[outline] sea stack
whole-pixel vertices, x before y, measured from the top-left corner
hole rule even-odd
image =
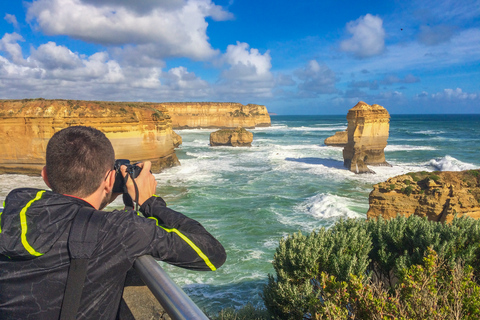
[[[245,147],[250,147],[253,140],[253,134],[242,127],[239,127],[235,129],[223,129],[210,133],[210,146],[231,146],[238,147],[236,146]]]
[[[369,165],[378,166],[385,165],[390,165],[385,161],[384,148],[386,147],[389,134],[389,122],[390,116],[387,110],[383,107],[377,104],[369,105],[361,100],[356,106],[349,110],[347,115],[348,125],[347,131],[348,139],[347,143],[343,150],[344,166],[354,173],[375,173],[366,166]]]

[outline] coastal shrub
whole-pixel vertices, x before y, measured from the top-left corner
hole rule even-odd
[[[473,280],[472,268],[464,265],[460,262],[452,269],[447,267],[431,248],[423,261],[423,265],[414,265],[407,269],[403,269],[395,290],[391,291],[378,279],[352,275],[348,281],[339,281],[333,276],[322,273],[318,286],[318,296],[310,310],[301,317],[305,319],[429,319],[478,319],[480,315],[480,287]]]
[[[250,304],[248,304],[238,310],[231,308],[227,308],[220,311],[217,316],[209,317],[210,319],[217,320],[265,320],[270,319],[267,309],[258,308]]]
[[[412,186],[408,186],[404,189],[406,190],[404,191],[407,196],[411,196],[409,195],[413,192],[413,188]]]
[[[429,176],[430,179],[436,182],[438,182],[440,179],[441,178],[437,175],[433,174]]]
[[[403,181],[407,186],[411,184],[411,181],[407,179],[406,179]]]
[[[369,263],[368,254],[371,249],[371,240],[366,229],[356,220],[341,221],[329,229],[323,228],[306,236],[299,232],[281,240],[274,256],[273,266],[276,272],[276,279],[271,274],[263,293],[263,298],[266,306],[273,316],[280,319],[301,319],[310,309],[314,301],[318,300],[318,285],[322,272],[333,274],[341,281],[348,279],[351,274],[364,274]]]
[[[390,186],[390,190],[394,190],[396,185],[394,184],[390,184],[389,188]]]
[[[323,228],[308,235],[296,233],[281,240],[275,254],[273,264],[276,275],[269,275],[268,282],[263,291],[263,298],[266,307],[275,319],[302,319],[306,315],[319,315],[317,319],[333,319],[338,316],[340,320],[351,312],[345,309],[347,298],[353,295],[348,286],[349,280],[356,288],[369,279],[375,279],[381,283],[381,287],[372,289],[383,297],[375,303],[382,303],[386,293],[391,294],[398,289],[397,283],[407,280],[405,270],[412,270],[413,265],[426,269],[425,258],[434,250],[440,257],[445,270],[455,270],[460,259],[468,269],[468,273],[478,277],[480,273],[480,221],[469,218],[454,218],[450,224],[429,221],[425,218],[414,216],[407,217],[401,216],[390,220],[379,219],[373,220],[353,219],[339,222],[329,229]],[[320,316],[319,310],[326,307],[331,299],[338,299],[339,305],[333,304],[329,316]],[[400,309],[400,305],[385,304],[385,309],[393,306]],[[329,291],[324,288],[334,288]]]

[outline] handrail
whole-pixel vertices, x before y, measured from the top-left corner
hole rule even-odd
[[[209,320],[200,309],[168,275],[153,257],[149,255],[138,257],[133,266],[141,278],[168,314],[173,320],[183,320],[198,319]]]
[[[188,320],[192,319],[207,320],[209,319],[200,309],[168,275],[153,257],[149,255],[138,257],[133,265],[138,274],[168,314],[173,320]],[[3,207],[0,207],[0,214],[3,210]]]

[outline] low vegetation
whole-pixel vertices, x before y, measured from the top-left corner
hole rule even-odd
[[[262,295],[266,309],[260,309],[249,306],[237,311],[230,309],[222,311],[216,319],[480,319],[480,287],[477,280],[480,273],[480,222],[470,218],[456,218],[449,224],[434,222],[415,216],[399,217],[389,220],[368,220],[354,219],[339,222],[329,229],[322,228],[307,235],[295,233],[280,241],[273,260],[275,275],[270,275]]]

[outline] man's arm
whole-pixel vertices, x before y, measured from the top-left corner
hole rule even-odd
[[[149,221],[145,221],[142,217],[135,218],[137,229],[145,231],[144,235],[136,234],[137,241],[143,242],[139,239],[143,237],[150,242],[145,252],[140,254],[150,254],[156,258],[174,265],[190,269],[205,270],[215,270],[225,262],[226,254],[222,245],[198,222],[186,216],[167,207],[163,199],[155,195],[157,183],[150,170],[152,164],[148,161],[139,165],[144,168],[135,180],[138,188],[140,210]],[[128,179],[126,185],[130,195],[135,199],[135,190],[132,180]],[[124,165],[121,173],[126,174]],[[125,235],[129,237],[134,235]]]

